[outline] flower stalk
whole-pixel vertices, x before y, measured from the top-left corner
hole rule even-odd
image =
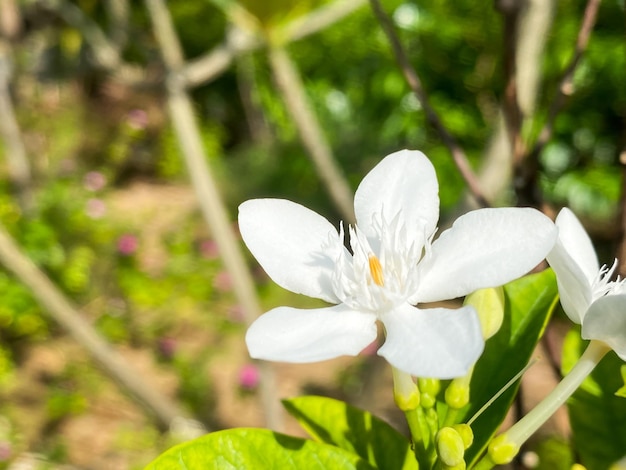
[[[512,460],[529,437],[537,431],[576,390],[602,359],[612,349],[602,341],[592,340],[583,354],[570,372],[545,399],[506,432],[493,439],[489,446],[488,454],[481,461],[476,468],[483,470],[495,465],[506,464]]]

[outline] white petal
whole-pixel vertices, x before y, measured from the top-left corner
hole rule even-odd
[[[304,363],[320,361],[344,355],[356,355],[376,339],[377,333],[375,314],[352,311],[343,305],[338,305],[327,308],[305,310],[288,307],[278,307],[260,316],[249,328],[246,335],[246,341],[251,357],[259,359],[295,363]]]
[[[389,155],[382,160],[364,177],[355,193],[355,212],[358,225],[370,240],[376,238],[374,227],[376,221],[380,222],[381,214],[388,224],[399,214],[406,225],[407,233],[414,234],[421,244],[425,233],[427,237],[435,230],[439,215],[438,183],[433,165],[423,153],[418,151],[403,150]]]
[[[300,205],[287,200],[277,199],[253,199],[245,202],[239,206],[239,228],[243,239],[249,249],[268,275],[280,286],[293,292],[325,300],[332,303],[339,303],[332,287],[332,274],[334,267],[333,252],[344,249],[339,240],[337,230],[322,216]]]
[[[591,284],[599,270],[599,264],[595,250],[590,238],[582,225],[572,211],[567,208],[563,208],[557,217],[555,223],[559,230],[559,237],[564,247],[572,258],[578,265]]]
[[[446,379],[464,376],[482,353],[484,346],[480,323],[475,311],[471,306],[455,309],[434,308],[430,309],[419,309],[405,304],[382,316],[382,320],[386,330],[386,341],[377,354],[386,358],[391,365],[414,376]]]
[[[592,291],[591,284],[587,277],[583,272],[579,264],[572,258],[571,253],[564,246],[560,239],[559,239],[547,257],[548,262],[556,274],[560,301],[564,311],[571,320],[577,324],[581,324],[585,316],[586,312],[592,301]]]
[[[502,285],[525,274],[538,265],[554,245],[557,234],[555,226],[550,219],[535,209],[525,208],[492,208],[472,211],[462,216],[433,243],[431,255],[420,263],[420,284],[415,295],[410,299],[410,303],[439,301],[464,296],[480,288],[491,287]]]
[[[626,294],[620,294],[618,295],[608,295],[599,299],[592,304],[584,318],[581,334],[584,339],[593,339],[602,341],[611,347],[622,360],[626,361]]]
[[[539,264],[554,245],[557,234],[556,228],[550,219],[535,209],[523,208],[501,208],[499,209],[481,209],[469,212],[456,220],[450,229],[446,230],[433,244],[431,254],[420,263],[420,284],[416,293],[410,300],[411,303],[445,300],[463,296],[482,288],[499,286],[522,276]]]

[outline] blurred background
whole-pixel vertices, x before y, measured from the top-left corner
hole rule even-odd
[[[246,325],[256,314],[278,305],[315,306],[316,302],[284,292],[267,278],[237,238],[236,206],[251,197],[284,197],[315,209],[334,223],[351,219],[349,195],[364,175],[385,155],[405,147],[424,151],[439,173],[442,225],[476,204],[443,139],[398,67],[390,43],[369,3],[359,0],[239,0],[145,0],[0,0],[0,441],[0,468],[140,469],[166,448],[202,429],[266,425],[291,430],[275,413],[274,398],[316,392],[348,400],[393,420],[393,403],[386,368],[366,351],[361,357],[313,365],[260,367],[248,358],[243,341]],[[584,221],[598,247],[603,263],[611,263],[622,249],[623,216],[626,109],[625,13],[623,0],[592,1],[572,0],[444,1],[440,2],[384,0],[382,4],[438,118],[466,153],[484,197],[493,205],[533,205],[552,215],[566,204]],[[174,416],[193,418],[176,426],[168,419]],[[588,44],[579,41],[587,26]]]

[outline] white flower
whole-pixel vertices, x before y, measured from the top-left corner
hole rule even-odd
[[[602,341],[612,348],[622,360],[626,360],[626,280],[610,281],[617,267],[617,259],[610,268],[605,265],[600,268],[598,260],[592,243],[581,223],[569,209],[563,208],[555,221],[559,231],[558,240],[547,258],[556,274],[561,303],[565,312],[572,321],[582,326],[581,331],[582,338]]]
[[[485,209],[473,211],[461,217],[433,243],[439,213],[438,184],[433,166],[422,152],[404,150],[387,156],[363,179],[355,194],[356,226],[349,226],[350,250],[344,247],[344,227],[338,231],[322,216],[296,203],[278,199],[258,199],[245,202],[239,208],[239,227],[245,243],[271,278],[285,289],[336,304],[330,307],[306,310],[280,306],[258,318],[248,330],[246,340],[251,356],[255,358],[296,363],[321,361],[343,355],[356,355],[377,337],[376,320],[383,323],[387,340],[378,351],[393,367],[420,377],[450,378],[464,375],[482,352],[484,344],[477,314],[473,308],[426,308],[417,304],[461,297],[479,288],[497,286],[519,277],[537,265],[553,247],[557,230],[549,219],[534,209]]]

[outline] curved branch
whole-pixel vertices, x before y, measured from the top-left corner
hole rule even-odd
[[[225,43],[215,48],[207,54],[185,65],[180,71],[181,79],[187,87],[194,87],[212,81],[227,69],[237,55],[264,47],[265,43],[261,38],[245,32],[238,28],[234,27],[229,33]],[[337,0],[333,3],[322,7],[310,13],[287,24],[276,35],[282,37],[285,43],[296,41],[316,33],[339,21],[364,5],[367,0]]]
[[[397,62],[408,84],[422,106],[429,122],[435,129],[449,150],[456,165],[476,202],[483,207],[489,207],[489,203],[483,194],[478,182],[477,178],[472,169],[465,153],[456,140],[447,129],[430,103],[428,96],[417,73],[411,65],[406,55],[389,17],[382,8],[379,0],[370,0],[372,8],[391,44]]]
[[[41,5],[54,11],[67,23],[81,32],[85,40],[89,45],[93,54],[92,58],[99,67],[112,73],[119,79],[127,83],[136,85],[146,81],[144,71],[140,67],[129,64],[123,61],[117,48],[112,45],[97,24],[88,17],[83,14],[79,7],[65,0],[39,0]]]
[[[536,157],[551,138],[553,131],[556,118],[564,106],[567,97],[574,93],[573,80],[574,74],[587,47],[591,32],[595,24],[601,0],[588,0],[579,32],[577,38],[573,56],[569,64],[566,68],[561,79],[557,93],[553,100],[549,110],[547,122],[543,126],[536,143],[531,153],[532,156]]]

